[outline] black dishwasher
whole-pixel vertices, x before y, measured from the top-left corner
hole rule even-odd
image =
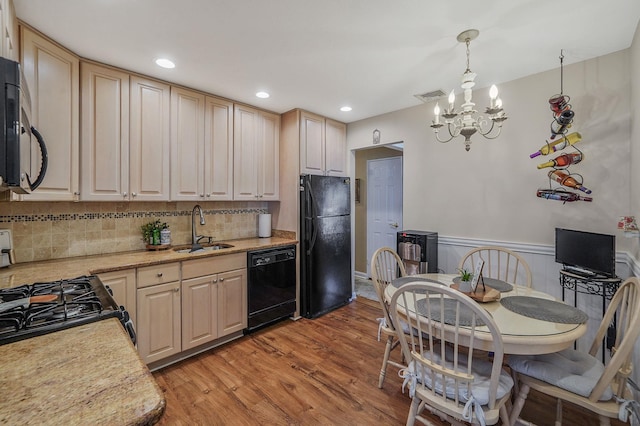
[[[294,314],[296,309],[296,246],[285,246],[248,252],[248,327],[245,332],[250,332]]]

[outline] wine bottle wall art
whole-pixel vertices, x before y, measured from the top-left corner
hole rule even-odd
[[[560,201],[564,203],[578,201],[592,201],[592,197],[587,197],[583,195],[593,192],[585,186],[581,175],[569,170],[573,166],[578,164],[584,160],[584,155],[576,145],[582,141],[582,134],[572,129],[575,114],[570,103],[570,96],[563,94],[562,86],[563,55],[561,50],[560,62],[561,76],[561,93],[549,97],[549,106],[552,113],[552,119],[549,129],[549,137],[539,150],[529,155],[532,159],[541,156],[554,155],[554,157],[538,164],[537,169],[545,169],[549,182],[549,188],[537,189],[536,196],[543,199]],[[571,189],[581,191],[581,193],[572,192]]]

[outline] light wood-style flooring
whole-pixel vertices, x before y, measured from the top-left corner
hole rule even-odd
[[[152,373],[167,398],[167,408],[159,425],[399,425],[405,424],[410,398],[401,392],[401,382],[396,369],[389,367],[383,390],[377,387],[379,370],[385,343],[377,341],[377,319],[381,314],[378,302],[359,298],[354,302],[314,320],[285,321],[205,353]],[[556,402],[532,391],[528,399],[522,416],[541,426],[552,425]],[[598,419],[565,404],[564,426],[589,426],[598,424]],[[446,425],[434,417],[433,425]]]

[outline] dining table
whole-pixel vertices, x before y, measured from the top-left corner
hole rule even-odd
[[[491,314],[502,336],[505,354],[531,355],[557,352],[573,346],[574,342],[586,333],[588,316],[578,309],[559,300],[548,294],[533,288],[515,285],[491,278],[484,278],[484,285],[497,290],[498,296],[493,300],[478,303]],[[398,278],[385,287],[385,299],[389,303],[397,289],[408,283],[424,281],[439,283],[446,286],[455,286],[459,277],[454,274],[429,273]],[[491,334],[486,326],[476,327],[474,346],[478,349],[490,351],[492,349]],[[421,316],[420,320],[429,321],[423,313],[417,312]],[[405,312],[405,315],[416,315],[416,312]],[[480,291],[483,284],[478,284],[476,291]]]

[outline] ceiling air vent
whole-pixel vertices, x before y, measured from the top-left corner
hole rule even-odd
[[[414,95],[416,98],[423,102],[427,103],[433,101],[442,97],[446,95],[446,93],[441,90],[435,90],[437,91],[433,91],[422,94],[418,94]]]

